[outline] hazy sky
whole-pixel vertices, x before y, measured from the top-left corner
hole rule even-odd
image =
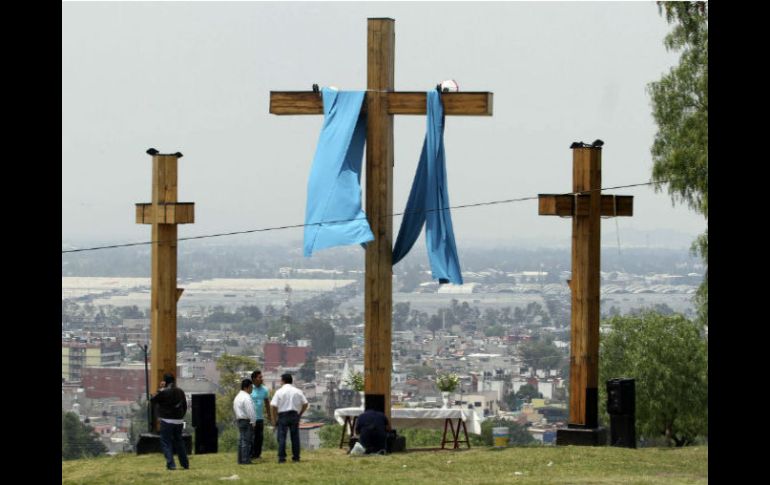
[[[270,90],[309,90],[313,83],[353,90],[365,89],[367,17],[395,18],[395,86],[397,90],[428,90],[444,79],[456,79],[461,90],[494,92],[493,117],[446,117],[445,143],[450,202],[456,205],[571,191],[571,141],[604,139],[602,176],[604,187],[650,181],[650,149],[656,129],[646,88],[677,62],[678,54],[668,53],[661,42],[670,28],[653,2],[385,2],[85,3],[62,3],[62,242],[136,242],[150,239],[149,226],[135,224],[135,202],[150,202],[151,158],[144,150],[152,146],[164,153],[183,152],[179,165],[179,200],[196,203],[196,224],[180,226],[180,237],[303,223],[307,180],[323,116],[277,116],[268,114]],[[569,245],[571,225],[568,219],[538,216],[536,200],[452,211],[458,246],[480,243]],[[680,204],[673,208],[669,196],[643,187],[608,192],[635,196],[634,217],[602,221],[603,241],[616,244],[618,226],[621,243],[660,238],[674,230],[685,243],[707,227],[703,218]],[[395,116],[394,212],[404,209],[425,133],[425,116]],[[220,239],[241,243],[302,239],[301,228]],[[402,218],[394,218],[394,240]]]

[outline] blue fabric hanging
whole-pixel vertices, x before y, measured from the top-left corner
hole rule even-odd
[[[398,263],[410,250],[419,236],[424,222],[426,226],[426,242],[433,278],[443,283],[463,284],[449,209],[450,205],[448,195],[443,137],[444,129],[444,112],[439,93],[433,90],[427,92],[427,131],[416,173],[393,252],[392,265]]]
[[[304,237],[304,257],[310,257],[314,251],[335,246],[366,243],[375,239],[361,206],[361,191],[360,180],[363,151],[366,138],[366,116],[360,116],[365,92],[342,92],[324,87],[322,91],[324,115],[324,121],[313,161],[307,188],[307,198]]]

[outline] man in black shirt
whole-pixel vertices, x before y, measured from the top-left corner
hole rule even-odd
[[[386,415],[382,412],[370,408],[366,410],[358,416],[355,429],[361,444],[366,450],[366,454],[381,453],[385,453],[387,448],[387,433],[390,429],[389,423]]]
[[[183,419],[187,410],[187,401],[184,391],[176,386],[174,376],[170,374],[165,374],[159,392],[151,398],[151,402],[157,406],[157,412],[160,419],[160,437],[161,447],[167,462],[167,470],[175,470],[174,451],[178,454],[180,464],[185,469],[189,469],[189,463],[184,443],[182,439]]]

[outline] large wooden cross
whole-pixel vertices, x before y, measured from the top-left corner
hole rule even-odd
[[[554,215],[572,218],[572,278],[569,284],[571,291],[571,333],[569,399],[569,417],[568,428],[590,430],[598,428],[598,371],[600,304],[600,217],[633,216],[633,196],[601,195],[601,147],[604,143],[597,140],[593,145],[573,142],[573,194],[539,194],[539,215]],[[592,443],[590,438],[568,439],[562,444],[599,444],[602,438],[596,438],[597,443]]]
[[[366,158],[366,212],[375,240],[367,244],[365,256],[365,329],[364,342],[365,394],[367,400],[382,404],[382,410],[390,418],[390,400],[392,358],[391,354],[392,262],[393,165],[393,114],[421,115],[426,113],[426,92],[395,92],[394,85],[395,20],[387,18],[369,18],[367,42],[367,89],[365,106],[367,121]],[[323,103],[320,93],[312,91],[298,92],[270,92],[270,113],[280,115],[303,114],[323,114]],[[492,115],[492,93],[487,92],[442,93],[445,115]]]
[[[152,224],[151,279],[151,370],[150,393],[154,393],[158,389],[164,373],[171,373],[176,377],[176,304],[183,290],[177,288],[177,224],[194,223],[194,203],[177,203],[177,172],[178,158],[182,157],[182,153],[168,154],[159,154],[155,149],[150,149],[146,152],[152,156],[152,203],[136,203],[136,222],[140,224]]]

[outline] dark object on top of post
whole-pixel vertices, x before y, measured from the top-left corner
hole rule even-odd
[[[570,146],[571,149],[580,148],[601,148],[604,144],[604,142],[600,139],[596,139],[593,143],[589,144],[582,141],[577,142],[573,142]]]

